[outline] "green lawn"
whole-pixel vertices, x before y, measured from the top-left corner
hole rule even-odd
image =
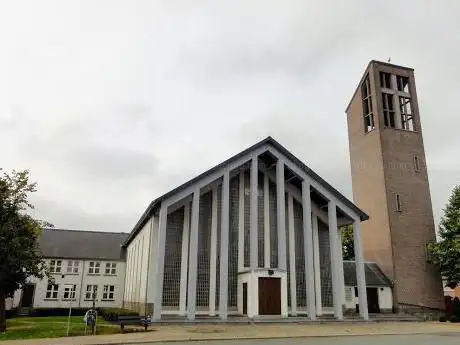
[[[7,331],[4,333],[0,333],[0,341],[4,340],[23,339],[41,338],[62,337],[66,336],[68,317],[18,317],[7,320]],[[80,335],[84,335],[85,329],[85,325],[83,320],[83,316],[73,316],[71,319],[69,335],[75,336]],[[120,332],[120,327],[115,324],[110,324],[100,317],[99,318],[97,323],[96,334],[111,334]]]

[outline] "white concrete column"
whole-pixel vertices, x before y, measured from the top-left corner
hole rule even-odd
[[[343,257],[342,236],[340,227],[339,229],[338,227],[337,233],[338,255],[338,269],[339,281],[340,286],[339,293],[342,306],[346,304],[345,297],[345,289],[344,278]]]
[[[254,276],[253,274],[249,274],[247,278],[247,295],[248,293],[247,300],[247,317],[250,318],[254,318],[255,314],[255,298],[254,300],[255,291],[253,290],[256,290],[253,285],[254,283]]]
[[[276,165],[276,173],[277,195],[277,217],[278,239],[278,268],[283,269],[287,269],[286,244],[286,239],[285,216],[285,191],[284,168],[284,162],[278,158]]]
[[[358,219],[353,222],[354,236],[354,245],[356,268],[357,281],[358,289],[359,309],[360,315],[363,319],[368,320],[369,318],[368,311],[367,298],[366,285],[364,263],[362,246],[361,237],[361,223],[359,219]]]
[[[190,204],[186,204],[184,207],[184,213],[183,230],[181,252],[181,263],[180,298],[179,307],[181,316],[185,316],[186,312],[187,281],[188,266],[189,246],[189,241],[190,219]]]
[[[264,192],[264,248],[264,268],[270,268],[271,255],[270,240],[270,220],[269,197],[269,177],[266,172],[264,175],[264,186],[263,184]]]
[[[212,188],[211,226],[211,230],[210,263],[210,276],[209,299],[209,314],[214,317],[216,310],[215,304],[216,298],[216,287],[217,279],[216,275],[217,263],[217,224],[218,212],[217,187]]]
[[[258,267],[258,158],[257,156],[252,159],[251,163],[250,182],[250,266],[253,270]]]
[[[160,320],[161,318],[162,301],[163,293],[164,269],[165,252],[166,238],[167,214],[167,205],[162,204],[160,209],[159,218],[158,239],[158,243],[156,255],[156,268],[154,286],[154,301],[153,320]]]
[[[239,178],[239,197],[238,220],[238,271],[242,271],[244,268],[244,210],[245,191],[244,182],[244,171],[240,171]]]
[[[340,281],[338,272],[338,266],[339,262],[338,255],[337,230],[337,221],[336,206],[335,202],[331,200],[328,204],[328,225],[330,245],[331,268],[332,278],[333,302],[334,310],[334,314],[336,318],[340,320],[343,319],[343,311],[341,302],[340,297]]]
[[[196,189],[193,194],[191,217],[190,239],[189,250],[189,262],[188,291],[187,306],[187,318],[191,320],[195,320],[196,308],[196,299],[197,277],[197,265],[198,243],[199,212],[200,202],[200,190]]]
[[[297,304],[296,285],[297,287],[296,278],[295,255],[295,245],[296,243],[295,238],[294,217],[293,202],[293,198],[292,194],[288,193],[288,229],[289,239],[289,271],[290,283],[291,311],[291,315],[296,316],[297,314]]]
[[[315,299],[315,282],[314,261],[313,236],[311,206],[310,183],[305,180],[302,183],[302,196],[303,218],[304,251],[304,261],[306,285],[307,309],[310,320],[316,320]]]
[[[314,270],[315,293],[316,305],[316,313],[318,316],[322,316],[322,305],[321,286],[321,282],[320,259],[319,244],[318,221],[318,217],[314,214],[312,218],[313,238],[313,248]]]
[[[221,246],[220,251],[220,280],[219,311],[220,318],[224,320],[227,319],[228,311],[228,268],[229,254],[228,249],[229,245],[229,241],[230,201],[229,181],[230,181],[229,171],[225,171],[223,176],[222,193],[222,203],[221,226],[221,238],[220,242]]]

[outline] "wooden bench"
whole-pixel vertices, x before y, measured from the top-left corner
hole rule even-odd
[[[115,321],[115,322],[120,324],[121,332],[123,333],[125,324],[126,325],[142,325],[146,331],[151,322],[150,319],[144,316],[118,316],[117,321]]]

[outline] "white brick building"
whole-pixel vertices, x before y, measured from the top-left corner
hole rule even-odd
[[[93,303],[93,291],[95,295],[95,303],[97,307],[122,307],[125,278],[125,263],[122,253],[121,243],[127,238],[127,234],[121,233],[46,229],[40,239],[40,246],[50,269],[50,278],[39,279],[33,278],[29,279],[28,284],[21,290],[16,291],[14,298],[7,301],[7,307],[33,308],[68,308],[70,304],[74,307],[90,307]]]

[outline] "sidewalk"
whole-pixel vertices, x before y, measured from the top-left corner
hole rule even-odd
[[[394,323],[375,323],[343,324],[339,323],[329,324],[272,324],[242,325],[199,325],[177,326],[158,326],[152,327],[152,331],[123,334],[72,337],[6,341],[0,342],[0,345],[88,345],[129,344],[155,342],[180,341],[246,339],[290,338],[299,337],[316,337],[362,335],[414,334],[445,333],[460,332],[460,324],[432,322],[396,322]]]

